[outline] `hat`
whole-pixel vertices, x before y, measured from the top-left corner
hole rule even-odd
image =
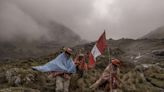
[[[117,65],[117,66],[121,64],[120,60],[116,59],[112,59],[112,64]]]
[[[79,54],[79,56],[84,57],[84,54]]]
[[[70,48],[65,48],[65,52],[70,53],[68,54],[72,54],[72,49]]]
[[[79,54],[78,56],[78,60],[82,60],[84,56],[84,54]]]

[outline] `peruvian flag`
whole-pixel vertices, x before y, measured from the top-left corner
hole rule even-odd
[[[102,35],[101,35],[96,43],[92,49],[90,54],[89,55],[89,64],[87,64],[91,67],[94,67],[95,66],[96,58],[97,57],[103,54],[105,50],[107,47],[106,37],[105,30]]]

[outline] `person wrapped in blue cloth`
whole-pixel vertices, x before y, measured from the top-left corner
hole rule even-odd
[[[48,72],[51,74],[48,76],[55,77],[56,81],[56,92],[69,92],[69,88],[71,75],[72,73],[76,73],[76,66],[73,61],[71,57],[72,51],[73,50],[69,48],[65,48],[64,52],[57,56],[57,57],[46,64],[45,65],[33,67],[33,69],[43,72]]]

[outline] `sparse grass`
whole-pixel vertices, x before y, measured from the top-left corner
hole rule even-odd
[[[116,57],[120,58],[124,62],[120,72],[121,74],[120,78],[125,83],[119,88],[124,92],[159,92],[158,88],[156,86],[161,87],[163,87],[164,79],[164,71],[162,71],[155,67],[152,67],[142,71],[135,70],[136,65],[131,61],[132,62],[127,62],[128,58],[124,58],[130,54],[125,54],[127,49],[130,50],[126,52],[134,52],[138,54],[137,51],[137,47],[135,47],[141,45],[145,48],[142,48],[145,52],[149,46],[150,45],[155,43],[151,43],[145,46],[143,46],[144,40],[140,40],[138,45],[138,40],[134,40],[122,39],[117,41],[113,40],[109,43],[113,43],[112,46],[117,46],[120,48],[112,48],[112,57]],[[38,58],[32,58],[24,60],[17,60],[17,62],[16,62],[5,64],[0,65],[0,72],[4,73],[8,70],[16,67],[20,69],[19,74],[21,74],[21,78],[24,78],[26,75],[31,74],[35,75],[35,79],[34,83],[31,83],[27,84],[23,83],[21,86],[25,88],[31,88],[40,90],[42,92],[54,92],[55,88],[55,84],[54,80],[52,80],[48,79],[46,75],[42,73],[34,71],[30,69],[33,66],[41,65],[46,63],[56,57],[59,53],[60,52],[53,54],[45,56]],[[81,78],[76,77],[78,76],[74,76],[72,77],[71,86],[71,92],[92,92],[92,90],[88,88],[98,79],[109,62],[108,59],[109,57],[107,52],[106,51],[103,57],[98,57],[97,59],[96,66],[93,70],[89,70],[86,75],[85,75]],[[88,45],[84,46],[84,45],[78,48],[85,47],[85,50],[90,51],[92,48],[94,44],[90,44],[92,45]],[[11,86],[6,83],[0,85],[0,89],[9,87]],[[150,80],[148,81],[144,80],[140,74],[140,72],[143,72],[145,77]],[[152,48],[154,49],[158,48],[153,46]],[[149,83],[153,83],[155,86],[154,86]],[[145,42],[148,43],[152,41],[150,41]],[[162,67],[164,65],[158,65]],[[131,43],[135,43],[133,44],[131,45]],[[131,46],[129,46],[130,43]],[[122,57],[119,56],[121,55]]]
[[[39,90],[31,89],[31,88],[17,87],[10,87],[12,88],[8,88],[0,90],[0,92],[41,92]]]
[[[149,76],[152,78],[157,79],[159,80],[164,81],[164,74],[157,73],[153,73]]]
[[[152,78],[147,78],[152,84],[153,85],[160,88],[164,88],[164,81],[162,81]]]

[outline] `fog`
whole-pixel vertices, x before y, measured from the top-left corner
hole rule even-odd
[[[92,41],[97,40],[99,36],[105,29],[107,34],[107,38],[111,38],[118,39],[123,37],[126,38],[138,38],[155,29],[161,26],[164,26],[164,0],[0,0],[0,38],[10,40],[16,37],[20,36],[25,37],[28,39],[40,39],[40,37],[48,37],[49,33],[47,28],[41,25],[45,23],[50,21],[54,21],[63,24],[74,31],[76,33],[81,36],[81,38]]]

